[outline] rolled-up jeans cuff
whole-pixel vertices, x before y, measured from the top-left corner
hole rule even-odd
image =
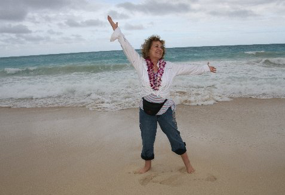
[[[172,152],[174,152],[179,155],[185,154],[184,153],[188,150],[186,148],[186,144],[184,141],[184,148],[180,148],[174,151]]]
[[[153,160],[154,159],[154,155],[153,155],[149,157],[147,157],[142,154],[141,153],[141,158],[145,160]]]
[[[184,149],[179,149],[175,151],[174,152],[179,155],[182,155],[188,150]]]

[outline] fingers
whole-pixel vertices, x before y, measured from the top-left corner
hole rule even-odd
[[[210,70],[210,72],[216,73],[216,68],[212,66],[210,66],[210,62],[207,62],[207,64]]]
[[[109,17],[109,14],[107,18],[109,22],[113,29],[114,31],[118,26],[118,22],[115,24],[110,16]]]
[[[108,14],[108,17],[107,18],[110,23],[114,21],[112,19]]]
[[[114,23],[111,17],[109,15],[108,18],[107,18],[109,22],[111,25],[114,24]]]
[[[210,71],[214,73],[216,73],[216,68],[211,66],[210,67]]]

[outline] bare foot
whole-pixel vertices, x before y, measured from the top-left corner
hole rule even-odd
[[[137,171],[136,172],[136,173],[141,174],[145,173],[151,169],[151,160],[147,160],[146,162],[145,160],[145,166],[141,169]]]
[[[151,169],[147,167],[143,167],[143,168],[137,171],[136,173],[141,174],[145,173]]]
[[[186,171],[190,174],[195,172],[195,170],[191,165],[191,163],[189,167],[186,167]]]

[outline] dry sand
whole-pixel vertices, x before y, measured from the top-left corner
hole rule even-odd
[[[187,144],[188,153],[196,172],[190,175],[185,172],[181,158],[172,152],[166,137],[159,128],[155,145],[155,158],[152,169],[146,174],[133,174],[136,170],[143,166],[143,162],[140,158],[141,144],[140,132],[138,125],[138,109],[130,109],[112,112],[106,112],[90,111],[85,108],[52,108],[18,109],[0,108],[0,195],[8,194],[17,195],[73,194],[77,195],[94,194],[103,195],[108,194],[161,194],[165,195],[194,194],[207,194],[230,195],[234,194],[279,195],[285,195],[285,99],[258,100],[254,99],[236,99],[229,102],[222,102],[208,106],[178,106],[176,114],[179,129],[184,140]]]

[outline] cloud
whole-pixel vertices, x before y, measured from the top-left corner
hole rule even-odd
[[[52,31],[51,29],[47,31],[48,34],[53,35],[62,35],[64,33],[60,32],[57,32],[53,30]]]
[[[127,24],[123,27],[127,30],[141,30],[146,29],[142,26],[144,25],[135,25]]]
[[[16,34],[27,34],[33,32],[27,28],[29,27],[23,25],[19,24],[20,25],[8,25],[0,27],[0,33]]]
[[[71,5],[76,4],[78,4],[82,1],[78,0],[47,0],[49,1],[43,0],[8,0],[10,1],[4,0],[0,0],[0,3],[1,7],[7,8],[8,7],[13,7],[17,10],[20,8],[28,9],[26,8],[33,9],[57,9]]]
[[[212,11],[208,12],[210,15],[217,16],[233,17],[236,18],[245,18],[254,16],[258,16],[254,12],[250,10],[240,9],[237,9],[233,10]]]
[[[80,2],[79,0],[0,0],[0,20],[13,21],[23,21],[27,16],[29,12],[43,10],[43,9],[50,10],[56,10],[67,7],[76,9],[74,8],[79,7],[75,5],[79,5],[85,1]]]
[[[186,3],[174,3],[164,2],[153,0],[148,0],[141,4],[136,4],[128,2],[118,4],[117,7],[123,8],[129,11],[134,12],[138,12],[150,14],[155,15],[166,15],[176,13],[183,13],[191,11],[190,5]]]
[[[20,0],[21,3],[22,1],[22,5],[25,6],[38,9],[38,8],[43,9],[56,9],[64,7],[64,6],[72,4],[72,3],[76,1],[60,0],[47,0],[49,1],[43,0]],[[18,1],[19,3],[19,0]]]
[[[0,10],[0,20],[15,21],[20,21],[24,20],[24,19],[26,16],[27,15],[27,11],[23,9],[19,9],[15,11],[15,9],[10,7],[1,7]]]
[[[118,8],[121,8],[132,14],[137,13],[143,13],[149,16],[156,16],[175,15],[194,16],[211,16],[233,18],[247,18],[261,16],[265,14],[270,14],[275,13],[279,10],[284,10],[284,1],[278,0],[235,0],[228,1],[218,0],[178,0],[174,1],[166,0],[147,0],[143,1],[139,1],[142,3],[136,3],[128,2],[116,4]]]
[[[50,37],[46,36],[42,36],[29,34],[19,34],[11,35],[13,34],[9,34],[6,36],[1,37],[0,41],[2,41],[3,45],[10,45],[11,47],[13,46],[20,45],[24,45],[28,43],[34,43],[36,44],[46,42],[48,41],[49,42],[51,41]]]
[[[284,9],[284,5],[281,0],[270,0],[272,1],[264,0],[234,0],[228,1],[218,0],[212,1],[210,0],[200,1],[200,11],[202,11],[202,7],[206,7],[207,13],[213,16],[220,16],[232,18],[234,17],[237,18],[241,18],[241,19],[250,17],[263,16],[268,14],[271,15],[275,13],[279,10],[281,10],[285,11]]]
[[[83,27],[98,26],[104,26],[105,24],[105,23],[97,19],[98,20],[87,20],[79,22],[77,21],[72,19],[68,19],[65,23],[67,26],[72,27]]]
[[[282,0],[269,0],[271,1],[265,0],[236,0],[226,1],[226,2],[222,0],[216,0],[215,2],[221,3],[225,3],[229,5],[235,5],[244,6],[249,5],[254,6],[268,4],[278,4],[284,1]]]
[[[109,11],[108,15],[109,15],[114,19],[126,19],[131,18],[129,16],[125,14],[119,13],[116,11],[112,10],[110,11]]]
[[[26,42],[21,39],[20,39],[16,36],[12,35],[8,34],[10,35],[2,36],[0,37],[0,41],[2,42],[1,46],[5,46],[10,47],[16,45],[22,45],[26,43]]]
[[[30,42],[36,42],[36,43],[44,41],[49,41],[50,39],[49,37],[36,35],[24,34],[25,35],[20,35],[17,37],[23,40],[23,41]]]

